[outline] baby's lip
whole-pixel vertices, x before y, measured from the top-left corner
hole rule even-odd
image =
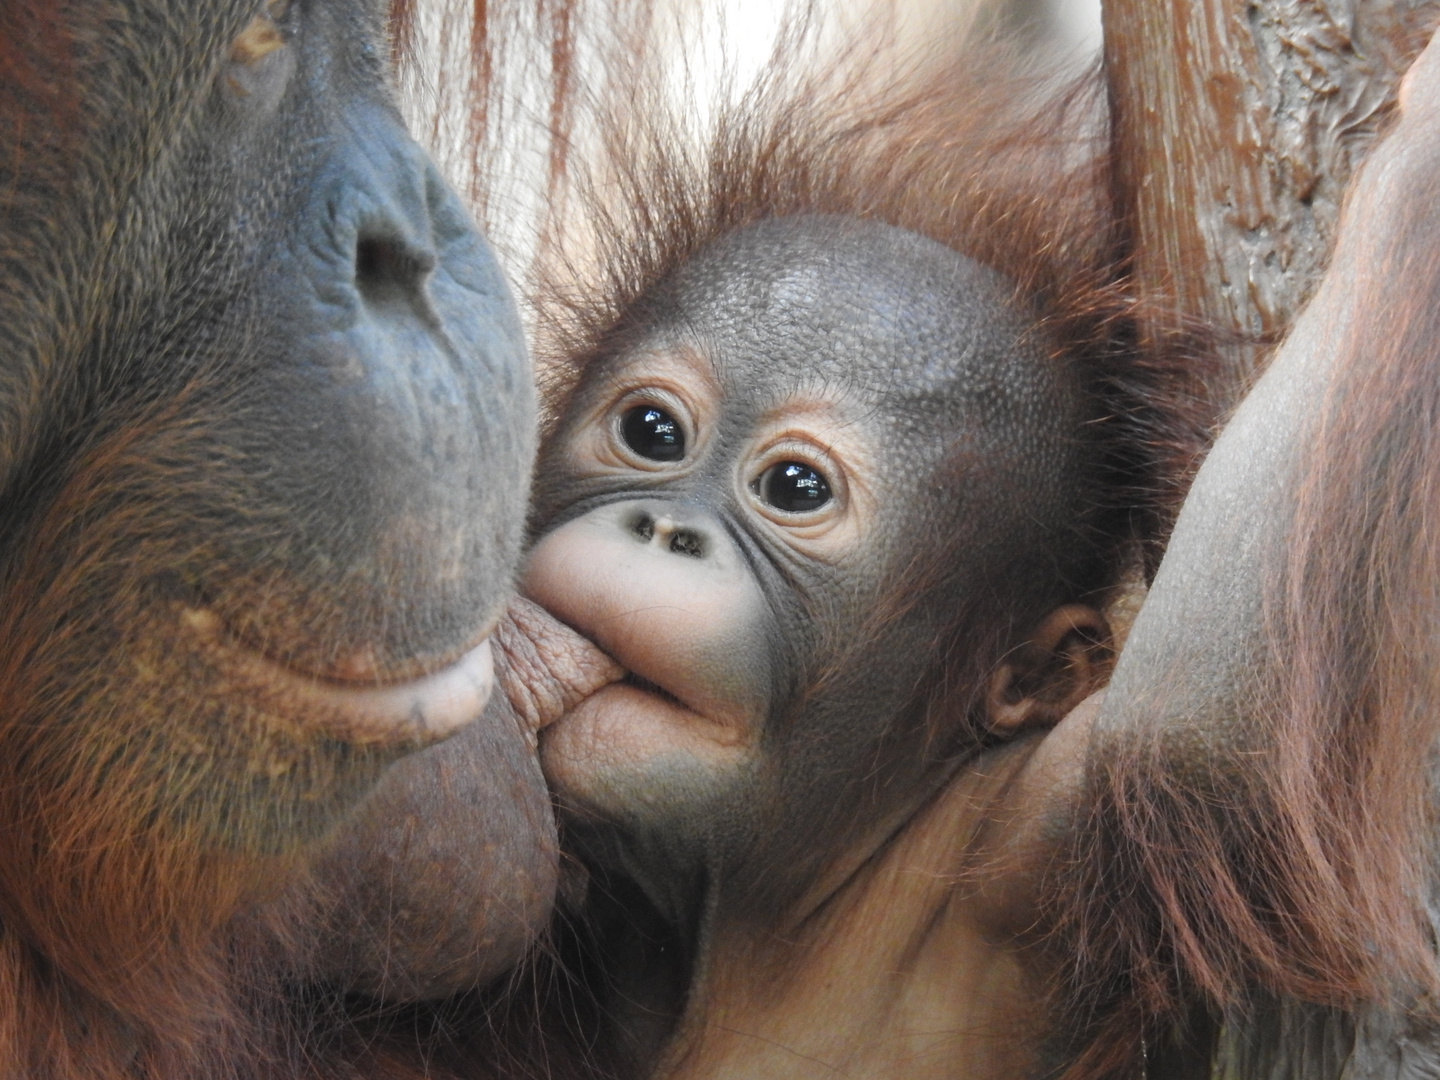
[[[297,728],[313,730],[344,742],[369,745],[422,745],[439,741],[478,718],[490,696],[495,681],[489,633],[439,667],[397,680],[330,678],[297,671],[231,637],[219,616],[208,608],[184,608],[180,619],[207,658],[228,678],[243,684],[282,715],[293,717]]]
[[[497,679],[525,726],[536,732],[552,723],[603,687],[626,677],[626,670],[592,641],[558,620],[534,601],[517,597],[511,602],[494,635]]]

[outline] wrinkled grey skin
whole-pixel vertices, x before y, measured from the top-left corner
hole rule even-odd
[[[74,11],[79,105],[63,181],[49,186],[44,153],[17,146],[3,158],[3,245],[0,249],[0,499],[5,506],[0,588],[68,467],[90,447],[155,411],[154,434],[137,448],[136,506],[120,497],[98,510],[117,567],[97,572],[96,589],[138,594],[137,618],[163,618],[167,603],[207,604],[234,634],[300,670],[324,672],[337,656],[368,648],[380,676],[441,660],[472,641],[503,604],[517,553],[532,435],[533,391],[514,305],[496,263],[461,205],[405,130],[388,94],[381,3],[293,3],[283,25],[290,44],[242,70],[228,58],[228,44],[263,6],[247,0],[193,4],[146,5],[144,18],[117,24],[127,4],[90,4]],[[310,767],[334,779],[337,804],[302,789],[269,791],[271,823],[253,824],[243,808],[227,830],[318,828],[354,793],[345,772],[370,783],[384,755],[335,745]],[[174,688],[174,711],[206,712],[213,728],[242,727],[218,702],[223,686]],[[110,682],[102,693],[122,700],[140,691]],[[337,752],[356,764],[332,772]]]

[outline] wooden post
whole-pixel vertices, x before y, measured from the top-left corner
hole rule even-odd
[[[1221,331],[1258,342],[1282,335],[1310,294],[1324,263],[1346,183],[1392,106],[1396,83],[1440,17],[1438,0],[1105,0],[1103,18],[1113,126],[1116,195],[1130,229],[1137,282],[1145,292],[1171,297],[1181,312]],[[1263,354],[1263,348],[1241,346],[1230,349],[1230,371],[1243,386]]]

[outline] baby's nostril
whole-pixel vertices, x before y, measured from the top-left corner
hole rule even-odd
[[[655,530],[655,521],[649,514],[642,513],[634,519],[631,525],[631,531],[644,542],[648,542],[653,538]]]
[[[672,535],[670,542],[670,549],[673,553],[694,558],[703,558],[703,542],[700,534],[688,529],[681,528],[675,531]]]

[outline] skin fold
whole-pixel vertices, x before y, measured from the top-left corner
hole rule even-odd
[[[529,601],[513,599],[493,638],[500,693],[491,700],[484,718],[449,741],[416,754],[391,768],[364,803],[343,822],[309,873],[319,885],[325,930],[304,974],[356,993],[395,1003],[439,999],[495,980],[511,970],[548,923],[557,883],[557,842],[554,818],[536,756],[536,733],[625,673],[613,659]],[[522,741],[502,736],[508,732],[520,732]]]

